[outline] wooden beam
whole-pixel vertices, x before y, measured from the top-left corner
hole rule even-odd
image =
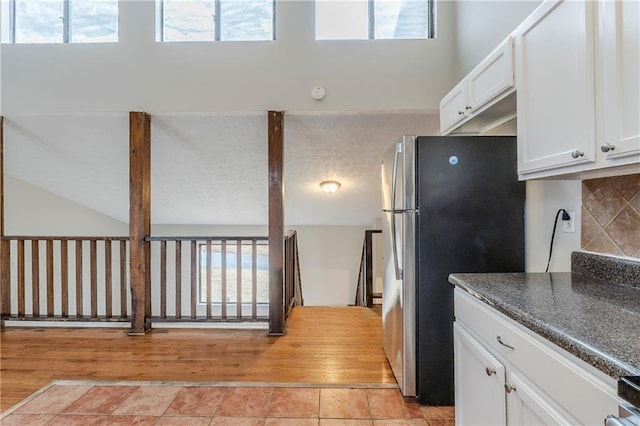
[[[4,198],[4,151],[3,128],[3,117],[0,116],[0,295],[0,327],[4,326],[3,318],[10,315],[11,305],[10,282],[10,241],[6,241],[1,238],[5,236],[5,221]]]
[[[151,144],[150,115],[142,112],[130,112],[130,278],[132,310],[130,335],[142,335],[149,331],[151,327],[150,319],[151,313],[150,295],[151,279],[150,242],[144,240],[151,234],[150,190],[151,178]]]
[[[269,247],[269,293],[270,297],[269,312],[269,335],[280,335],[284,334],[284,275],[283,271],[284,263],[284,161],[283,124],[283,111],[268,111],[268,181],[269,203],[269,223],[268,227]]]

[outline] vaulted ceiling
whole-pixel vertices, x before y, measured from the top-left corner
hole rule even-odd
[[[267,113],[237,113],[233,114],[152,114],[152,223],[159,224],[263,225],[267,223]],[[438,134],[437,114],[423,112],[321,114],[285,113],[285,183],[286,201],[285,220],[288,225],[371,225],[380,214],[380,184],[379,163],[381,153],[402,134]],[[4,130],[5,166],[7,174],[124,222],[128,221],[129,208],[128,199],[128,115],[124,113],[103,114],[49,115],[6,117]],[[342,188],[329,196],[321,191],[318,183],[328,179],[341,181]]]

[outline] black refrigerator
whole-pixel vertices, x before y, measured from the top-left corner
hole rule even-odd
[[[384,337],[383,346],[403,396],[415,396],[422,405],[454,405],[453,326],[453,287],[448,281],[449,273],[480,272],[524,272],[524,219],[525,185],[517,179],[516,138],[509,136],[408,136],[402,137],[383,154],[382,169],[384,265],[382,315]]]

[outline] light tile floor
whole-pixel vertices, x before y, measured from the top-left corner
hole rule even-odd
[[[57,383],[51,385],[4,413],[0,421],[3,426],[24,425],[34,426],[43,425],[245,425],[277,426],[282,425],[310,426],[373,425],[411,425],[454,426],[454,407],[437,407],[421,406],[411,399],[403,398],[398,389],[380,388],[326,388],[299,386],[293,387],[197,385],[192,386],[180,384],[87,384]]]

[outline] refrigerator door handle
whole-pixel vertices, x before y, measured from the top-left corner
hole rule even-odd
[[[399,265],[397,243],[397,239],[396,218],[393,214],[399,212],[395,209],[397,182],[397,171],[399,158],[402,153],[402,144],[398,143],[396,146],[396,151],[392,171],[392,187],[391,202],[392,208],[390,220],[391,220],[391,231],[392,249],[396,279],[398,280],[403,279],[403,272]]]

